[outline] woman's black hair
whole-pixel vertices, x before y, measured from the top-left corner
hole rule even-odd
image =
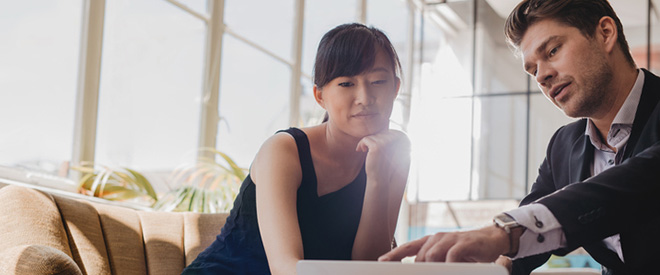
[[[357,23],[350,23],[337,26],[325,34],[321,40],[318,48],[314,67],[313,78],[314,84],[319,88],[323,87],[332,80],[338,77],[345,76],[354,76],[359,74],[372,67],[375,61],[378,50],[383,50],[392,62],[392,70],[397,77],[400,73],[401,67],[399,59],[393,46],[385,34],[380,30],[376,28]]]

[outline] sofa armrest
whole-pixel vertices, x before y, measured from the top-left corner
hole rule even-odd
[[[81,271],[72,258],[60,250],[48,246],[38,245],[23,245],[14,247],[4,250],[0,255],[0,274],[33,274],[37,275],[42,274],[78,274],[82,275]]]
[[[61,251],[70,256],[71,252],[67,235],[58,207],[50,195],[28,188],[16,186],[7,186],[0,189],[0,221],[2,221],[2,226],[0,226],[0,254],[6,249],[14,247],[28,245],[41,245],[51,247]]]

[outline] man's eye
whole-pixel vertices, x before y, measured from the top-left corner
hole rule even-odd
[[[386,80],[378,80],[371,83],[374,85],[381,85],[386,83],[388,81]]]
[[[344,82],[337,84],[342,87],[349,87],[353,86],[353,83],[349,82]]]
[[[553,48],[549,53],[548,56],[552,57],[553,56],[555,55],[558,50],[558,47]]]

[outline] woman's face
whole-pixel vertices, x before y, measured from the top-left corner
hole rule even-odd
[[[393,71],[392,61],[384,51],[379,49],[373,67],[358,75],[337,77],[321,88],[314,87],[314,93],[317,101],[329,114],[329,123],[350,135],[359,138],[380,132],[389,128],[389,119],[398,90],[400,82]]]

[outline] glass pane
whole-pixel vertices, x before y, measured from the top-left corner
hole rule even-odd
[[[305,3],[305,12],[303,38],[302,72],[312,74],[318,44],[324,34],[328,31],[340,24],[355,22],[357,18],[357,4],[356,0],[335,0],[331,1],[321,0],[307,0]]]
[[[564,113],[553,104],[543,95],[539,93],[533,93],[530,99],[530,119],[529,134],[530,138],[529,145],[528,185],[529,189],[538,175],[538,169],[545,157],[548,143],[555,131],[560,127],[575,120],[564,115]]]
[[[226,34],[223,43],[223,56],[221,74],[220,101],[219,112],[221,120],[219,126],[217,141],[217,147],[235,160],[242,167],[249,167],[256,153],[264,141],[278,130],[287,128],[289,124],[289,100],[291,71],[288,66]]]
[[[408,133],[412,143],[412,159],[411,174],[407,193],[409,201],[460,200],[468,199],[470,186],[471,126],[471,112],[472,98],[442,99],[438,93],[431,93],[421,97],[413,97],[411,116]]]
[[[21,166],[56,174],[62,164],[70,159],[72,152],[81,24],[82,1],[60,1],[40,0],[38,1],[5,1],[0,11],[0,69],[0,124],[2,128],[0,135],[0,165]]]
[[[133,1],[125,0],[115,0],[106,2],[106,10],[103,57],[100,92],[96,160],[98,164],[127,166],[134,169],[168,171],[183,163],[193,162],[196,156],[199,128],[205,35],[206,26],[203,22],[167,2],[158,0]]]
[[[538,93],[542,96],[542,92],[538,84],[535,79],[532,76],[525,73],[524,73],[521,68],[521,73],[525,75],[528,79],[529,84],[529,88],[530,92],[534,93]]]
[[[294,0],[280,0],[276,1],[264,0],[253,1],[237,0],[225,0],[224,20],[227,25],[231,30],[280,56],[287,60],[291,59],[291,47],[293,38],[294,22]]]
[[[417,17],[415,31],[421,33],[416,38],[416,49],[421,49],[420,55],[414,59],[422,62],[416,65],[411,101],[411,111],[408,132],[412,142],[412,163],[407,195],[409,201],[462,200],[468,199],[470,194],[471,138],[472,98],[450,98],[458,96],[468,96],[472,95],[471,74],[471,51],[464,45],[471,45],[472,38],[468,26],[461,32],[457,32],[448,26],[445,17],[453,18],[453,22],[471,23],[471,1],[436,5],[437,11],[428,12],[422,17]]]
[[[515,56],[507,44],[504,34],[504,26],[506,17],[502,17],[485,1],[477,1],[478,21],[476,39],[476,66],[477,70],[476,77],[476,93],[481,94],[503,93],[514,92],[526,92],[527,80],[523,72],[520,59]]]
[[[207,7],[207,0],[176,0],[176,1],[181,3],[187,7],[198,13],[203,15],[207,15],[208,14]]]
[[[623,25],[626,39],[627,40],[634,60],[639,68],[648,68],[647,57],[647,47],[648,43],[647,29],[647,23],[648,0],[612,0],[610,3],[617,14]]]
[[[651,63],[649,67],[647,67],[650,71],[656,74],[660,74],[660,20],[658,12],[652,12],[651,15],[651,40],[652,38],[651,45]],[[660,7],[660,1],[654,0],[652,2],[654,8]]]
[[[526,194],[525,185],[525,180],[527,104],[527,95],[518,95],[516,96],[494,96],[477,98],[475,102],[475,118],[474,122],[475,152],[473,162],[473,199],[491,199],[520,198]]]
[[[435,75],[427,80],[435,82],[434,86],[440,88],[432,92],[439,93],[446,97],[465,96],[472,95],[472,71],[473,11],[473,1],[461,1],[435,5],[433,9],[426,13],[423,21],[422,56],[423,62],[430,65],[428,73]]]

